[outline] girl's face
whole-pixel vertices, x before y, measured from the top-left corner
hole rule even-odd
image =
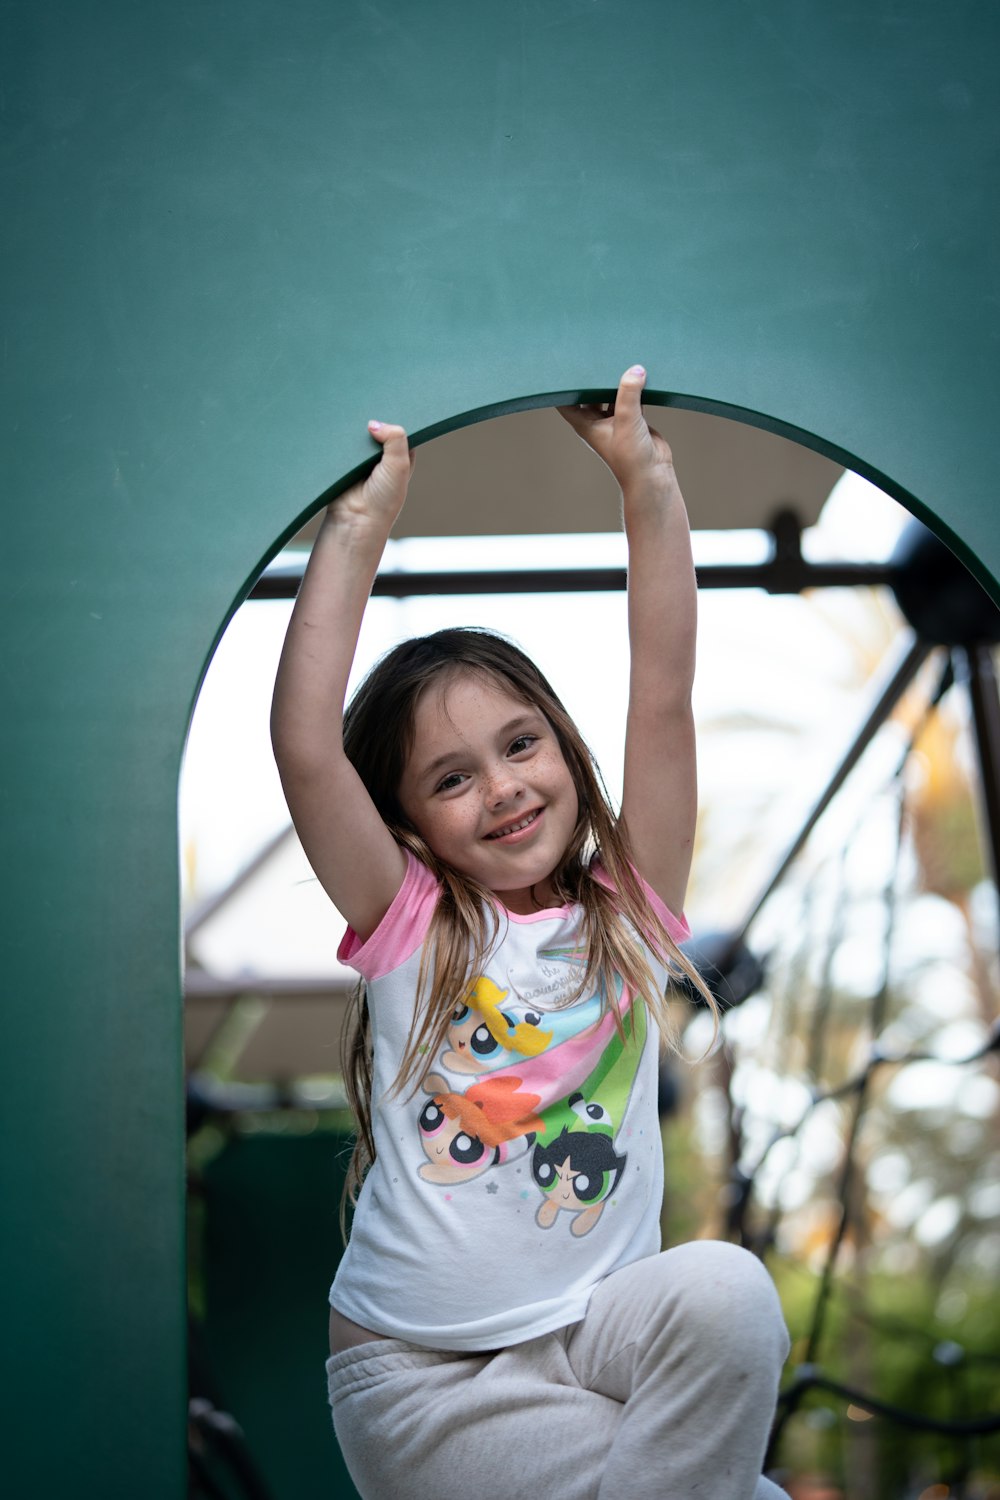
[[[425,691],[415,706],[413,744],[398,791],[404,812],[438,858],[494,891],[511,912],[526,915],[553,901],[549,878],[562,861],[576,825],[579,811],[576,788],[552,726],[542,712],[475,672],[450,675]]]

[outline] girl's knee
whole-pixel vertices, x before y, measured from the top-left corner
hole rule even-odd
[[[780,1366],[788,1355],[789,1342],[777,1293],[769,1273],[757,1257],[735,1245],[716,1241],[694,1241],[667,1252],[662,1258],[665,1281],[674,1290],[681,1319],[701,1342],[720,1342],[731,1348],[738,1342],[750,1341]]]

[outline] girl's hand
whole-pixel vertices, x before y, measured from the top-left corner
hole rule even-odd
[[[646,377],[644,367],[636,365],[625,372],[620,381],[615,401],[609,405],[592,405],[558,408],[560,413],[605,463],[617,481],[626,500],[645,494],[661,493],[676,484],[671,450],[667,441],[647,424],[642,414],[641,397]]]
[[[346,491],[333,502],[327,513],[334,522],[372,523],[387,536],[403,507],[416,456],[409,451],[406,431],[400,426],[373,421],[367,425],[371,436],[382,445],[382,455],[366,478]]]

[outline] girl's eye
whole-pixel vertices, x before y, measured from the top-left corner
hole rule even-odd
[[[461,1024],[466,1021],[470,1013],[469,1007],[465,1005],[460,1005],[455,1010],[452,1017],[452,1024],[457,1025]]]
[[[522,753],[531,747],[537,741],[537,736],[529,734],[519,735],[512,743],[508,753],[516,755]]]
[[[435,789],[438,792],[453,790],[462,783],[463,777],[459,772],[450,773],[441,780]]]

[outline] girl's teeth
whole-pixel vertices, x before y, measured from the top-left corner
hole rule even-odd
[[[534,814],[531,814],[517,823],[506,827],[494,833],[491,837],[498,838],[519,830],[529,825],[534,819]]]

